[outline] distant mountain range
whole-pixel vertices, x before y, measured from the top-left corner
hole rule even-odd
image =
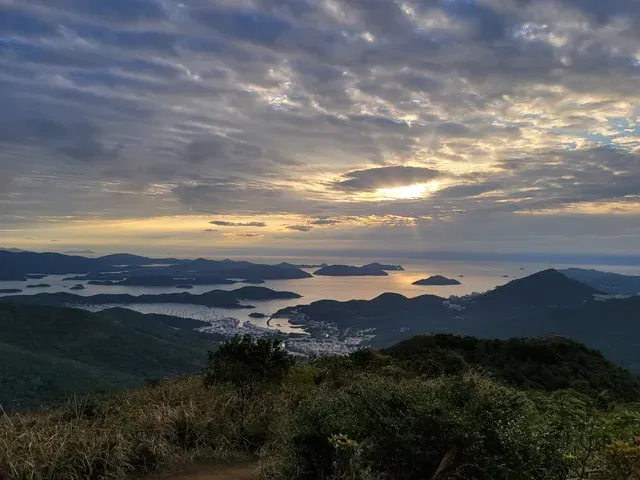
[[[130,277],[151,276],[187,277],[192,278],[202,277],[233,278],[253,280],[284,279],[300,279],[313,277],[312,275],[296,267],[255,264],[249,262],[228,260],[216,261],[201,258],[194,260],[184,260],[172,258],[150,258],[128,254],[116,254],[95,258],[67,255],[56,253],[12,252],[0,249],[0,265],[4,266],[0,274],[0,280],[24,280],[27,274],[89,274],[87,278],[93,280],[109,280],[120,281]],[[118,274],[111,273],[107,279],[103,277],[104,272],[119,272]],[[161,265],[151,268],[145,265]]]
[[[374,347],[384,347],[417,334],[430,333],[449,333],[486,338],[532,337],[554,335],[568,337],[600,350],[610,359],[640,372],[640,324],[637,320],[640,309],[640,296],[602,301],[593,298],[604,292],[567,277],[555,270],[547,270],[509,283],[479,296],[446,299],[433,295],[424,295],[413,298],[387,293],[368,301],[360,300],[341,302],[326,300],[280,310],[274,316],[289,318],[292,323],[304,326],[311,331],[322,330],[322,324],[333,324],[344,336],[353,331],[371,329],[376,336],[371,343]]]
[[[640,295],[640,276],[625,275],[614,273],[588,269],[574,268],[559,270],[562,274],[609,294],[636,295]]]

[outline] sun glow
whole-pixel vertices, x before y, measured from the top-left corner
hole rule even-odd
[[[423,197],[438,190],[439,186],[439,182],[426,183],[414,184],[405,186],[379,189],[376,192],[376,197],[381,200],[405,200],[422,198]]]

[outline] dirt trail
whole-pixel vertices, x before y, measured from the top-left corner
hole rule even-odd
[[[164,476],[158,476],[148,480],[253,480],[255,477],[255,473],[258,468],[258,463],[243,463],[241,464],[203,464],[191,466],[180,473],[169,474]]]

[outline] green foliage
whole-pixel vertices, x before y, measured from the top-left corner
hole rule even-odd
[[[339,391],[325,390],[309,398],[298,407],[291,420],[290,435],[285,441],[289,453],[288,468],[300,478],[330,478],[336,475],[336,449],[327,439],[337,434],[345,435],[359,446],[359,469],[392,478],[413,479],[432,478],[442,467],[442,460],[449,457],[448,468],[472,478],[547,478],[561,475],[566,469],[561,453],[562,445],[550,424],[540,424],[534,403],[523,394],[475,376],[459,376],[434,380],[429,383],[412,381],[398,382],[377,377],[362,377],[347,388]]]
[[[248,400],[256,393],[260,393],[266,386],[280,383],[287,374],[294,362],[293,357],[284,349],[280,340],[260,338],[254,340],[250,335],[246,334],[242,336],[237,336],[223,343],[214,351],[209,351],[207,364],[204,374],[204,381],[206,385],[211,385],[223,383],[231,384],[237,389],[240,399],[239,414],[241,429],[245,428],[244,419]]]
[[[198,321],[160,315],[144,315],[130,310],[116,309],[93,313],[78,309],[21,305],[0,302],[0,404],[7,410],[30,408],[62,403],[73,394],[82,395],[101,389],[118,388],[140,385],[149,379],[194,373],[201,369],[203,358],[212,341],[217,341],[220,337],[193,331],[203,324]]]
[[[640,410],[637,405],[618,405],[597,394],[580,369],[570,371],[569,384],[578,378],[588,383],[580,390],[550,388],[548,381],[558,374],[560,359],[568,358],[572,368],[581,361],[590,368],[602,364],[595,353],[570,343],[516,340],[507,344],[444,336],[417,339],[385,351],[361,350],[345,357],[333,356],[296,364],[276,340],[258,339],[236,337],[210,353],[203,376],[157,381],[141,389],[74,399],[66,407],[46,413],[0,416],[0,477],[60,480],[70,478],[127,478],[198,458],[232,458],[260,455],[260,480],[402,480],[470,478],[476,480],[640,480]],[[516,388],[503,370],[520,362],[527,365],[524,388]],[[611,382],[625,382],[627,377],[612,377]]]
[[[601,353],[582,344],[561,338],[490,340],[441,334],[442,335],[416,336],[381,351],[385,354],[391,356],[405,368],[415,373],[432,375],[437,373],[448,374],[464,371],[468,367],[480,368],[504,383],[520,388],[550,391],[566,389],[573,389],[604,402],[619,401],[631,402],[640,399],[640,379],[628,371],[613,364],[603,357]]]
[[[283,348],[281,340],[259,338],[254,340],[250,335],[246,334],[242,336],[237,336],[219,345],[217,349],[209,352],[207,366],[205,370],[205,382],[209,384],[222,383],[230,383],[234,385],[245,395],[250,395],[265,384],[280,382],[286,375],[293,364],[293,357]]]

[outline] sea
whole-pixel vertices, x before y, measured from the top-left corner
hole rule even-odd
[[[494,263],[421,260],[409,259],[342,259],[333,262],[326,259],[303,258],[289,262],[299,264],[333,263],[359,265],[377,261],[381,263],[403,266],[404,271],[389,271],[387,277],[336,277],[316,276],[312,278],[289,280],[268,280],[261,286],[281,291],[288,291],[300,294],[303,298],[290,300],[255,301],[245,302],[256,307],[255,309],[226,309],[187,304],[129,304],[124,307],[143,313],[157,313],[214,322],[218,320],[234,318],[242,324],[247,321],[259,327],[276,329],[286,332],[300,332],[299,328],[289,325],[285,319],[273,319],[269,321],[268,317],[282,308],[328,299],[340,301],[372,299],[383,293],[392,292],[411,297],[427,294],[437,295],[445,298],[484,292],[511,281],[548,268],[559,269],[573,267],[588,268],[630,275],[640,275],[640,266],[616,266],[590,265],[494,262]],[[138,295],[147,294],[173,293],[181,291],[173,287],[99,286],[73,281],[62,281],[67,275],[50,275],[44,278],[25,282],[0,281],[0,290],[16,288],[23,290],[22,294],[65,292],[86,296],[105,293]],[[416,286],[411,283],[434,275],[441,275],[459,280],[462,285],[452,286]],[[187,292],[198,295],[211,290],[231,290],[245,286],[239,283],[234,285],[196,286]],[[284,259],[249,258],[245,257],[241,259],[261,263],[278,263]],[[85,284],[86,289],[71,292],[68,288],[79,283]],[[94,311],[117,306],[113,305],[92,305],[89,309]],[[43,284],[50,284],[49,288],[24,288],[29,284]],[[268,318],[249,318],[251,312],[264,313]],[[304,269],[312,273],[316,269]]]

